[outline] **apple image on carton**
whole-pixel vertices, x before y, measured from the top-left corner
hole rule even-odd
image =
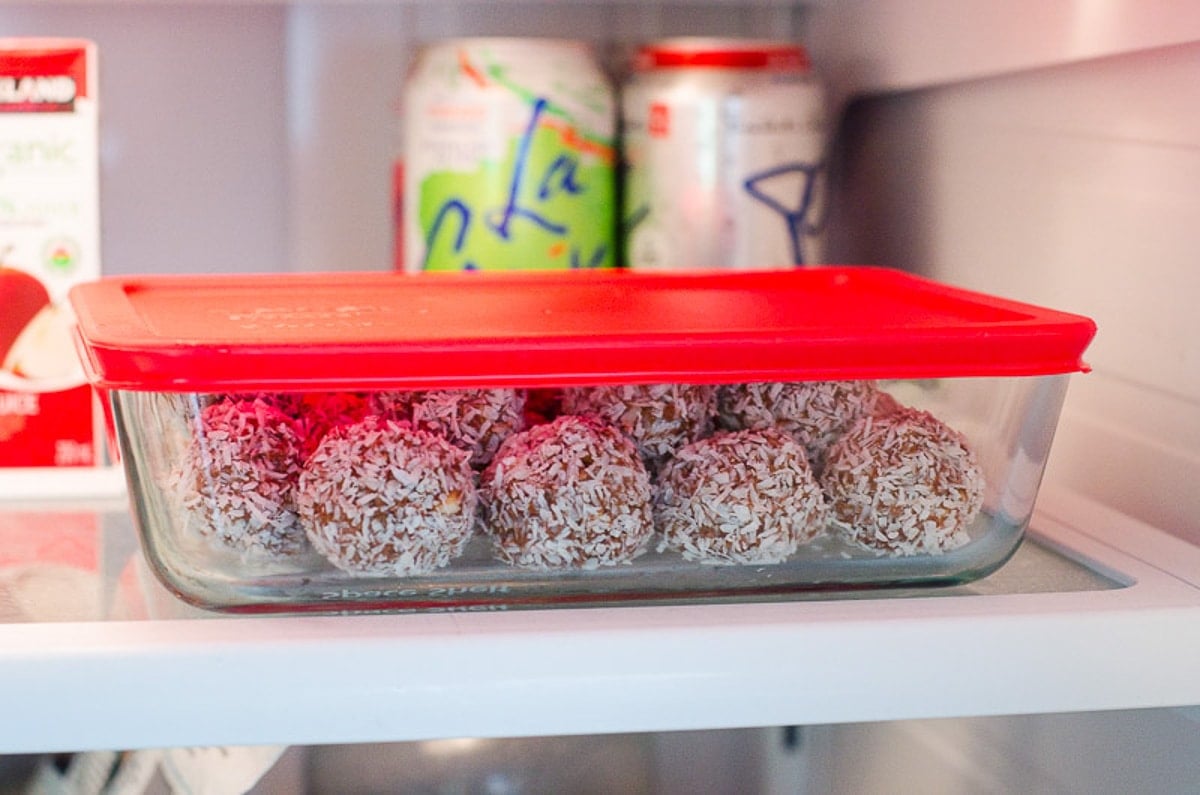
[[[0,371],[28,380],[59,380],[69,377],[82,377],[81,368],[73,346],[72,333],[73,318],[66,307],[52,303],[48,292],[38,279],[15,268],[0,266]]]
[[[21,333],[40,311],[51,304],[50,297],[46,289],[36,277],[17,269],[0,265],[0,360],[6,360],[13,345]]]
[[[32,380],[59,380],[75,374],[82,379],[82,371],[73,344],[72,335],[73,317],[64,306],[52,304],[42,308],[17,337],[4,359],[3,368],[18,376]]]

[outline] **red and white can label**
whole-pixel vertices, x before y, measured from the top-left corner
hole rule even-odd
[[[622,99],[626,166],[622,218],[625,264],[637,269],[750,268],[783,268],[818,263],[823,256],[826,126],[823,94],[802,58],[782,59],[774,56],[799,50],[779,47],[760,53],[705,39],[706,50],[660,48],[627,85]]]

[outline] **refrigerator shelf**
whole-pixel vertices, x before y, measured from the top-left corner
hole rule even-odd
[[[1009,565],[977,584],[946,590],[772,603],[479,613],[250,618],[201,613],[160,592],[143,573],[130,520],[123,508],[111,504],[2,513],[6,521],[38,522],[46,541],[42,568],[51,574],[32,600],[12,599],[12,588],[22,571],[29,586],[32,567],[8,563],[3,570],[10,595],[0,603],[0,694],[7,716],[0,730],[0,753],[164,746],[343,743],[460,737],[500,737],[782,725],[1183,705],[1200,702],[1200,581],[1200,549],[1069,493],[1047,491],[1040,501],[1029,542]],[[90,580],[79,562],[95,562]]]

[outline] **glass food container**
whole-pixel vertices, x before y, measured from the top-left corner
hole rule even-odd
[[[1096,329],[1087,318],[974,293],[879,267],[846,267],[774,272],[350,274],[109,278],[73,290],[81,359],[108,407],[146,559],[162,583],[187,602],[214,610],[245,612],[462,610],[789,598],[847,590],[957,584],[991,573],[1016,551],[1029,520],[1067,385]]]

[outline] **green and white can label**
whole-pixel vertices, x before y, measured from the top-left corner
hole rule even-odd
[[[587,45],[575,41],[531,39],[458,39],[439,43],[420,50],[408,76],[402,106],[403,151],[397,170],[397,266],[406,271],[572,269],[615,266],[615,224],[616,108],[614,92]]]

